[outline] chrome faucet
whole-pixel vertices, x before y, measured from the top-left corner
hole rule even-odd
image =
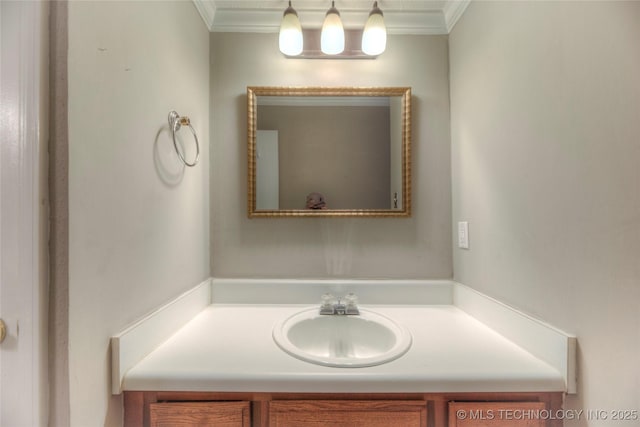
[[[322,295],[322,303],[320,309],[319,314],[324,315],[359,315],[360,313],[357,304],[358,300],[356,294],[350,293],[341,298],[340,297],[336,297],[329,293],[327,293]]]

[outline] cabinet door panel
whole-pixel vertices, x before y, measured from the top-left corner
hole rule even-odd
[[[249,402],[169,402],[165,403],[153,403],[149,405],[150,411],[150,427],[204,427],[208,426],[223,427],[250,427],[250,406]]]
[[[317,400],[299,401],[272,401],[269,405],[269,427],[317,427],[321,426],[344,427],[426,427],[427,411],[427,401],[321,401]]]
[[[449,427],[545,427],[546,419],[550,415],[546,411],[546,406],[544,402],[449,402]]]

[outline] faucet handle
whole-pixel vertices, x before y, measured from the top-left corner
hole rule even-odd
[[[330,293],[326,293],[321,296],[321,301],[323,306],[328,305],[333,305],[337,300],[337,298],[333,295]]]
[[[353,293],[348,293],[348,294],[344,296],[344,301],[346,305],[357,305],[358,301],[358,296]]]
[[[349,293],[344,297],[345,309],[345,313],[355,315],[359,314],[359,310],[357,306],[358,301],[358,297],[353,293]]]
[[[334,312],[334,307],[337,302],[337,298],[330,293],[326,293],[321,296],[321,301],[320,314],[333,314]]]

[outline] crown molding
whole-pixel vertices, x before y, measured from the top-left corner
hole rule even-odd
[[[216,7],[216,0],[192,0],[210,32],[242,32],[275,33],[279,32],[279,27],[283,12],[282,8],[268,7],[233,7],[224,2],[217,1],[220,7]],[[384,13],[388,34],[448,34],[469,4],[471,0],[447,0],[444,4],[442,9],[425,9],[427,8],[385,10]],[[299,11],[302,28],[313,29],[321,28],[326,11],[320,7],[307,10]],[[357,9],[341,9],[340,13],[345,28],[349,29],[362,28],[366,20],[367,13]]]
[[[215,15],[216,9],[213,1],[209,0],[192,0],[196,8],[204,22],[209,31],[212,31]]]
[[[471,0],[450,0],[445,3],[443,10],[444,19],[447,31],[447,34],[451,32],[456,24],[463,14],[471,2]]]

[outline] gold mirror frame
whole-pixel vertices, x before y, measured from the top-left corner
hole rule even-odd
[[[411,217],[411,87],[280,87],[248,86],[247,91],[247,121],[248,159],[248,218],[275,217]],[[258,118],[257,113],[258,107],[257,96],[305,96],[384,97],[401,96],[402,112],[401,116],[402,144],[402,209],[342,209],[310,210],[305,209],[261,210],[256,210],[256,142]]]

